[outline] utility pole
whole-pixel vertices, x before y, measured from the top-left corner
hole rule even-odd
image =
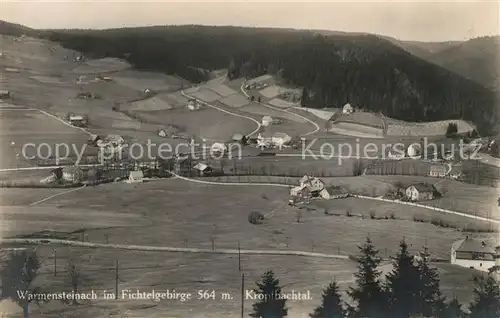
[[[241,256],[240,243],[238,240],[238,267],[240,273],[241,271]]]
[[[57,274],[57,258],[56,249],[54,249],[54,276],[58,275]]]
[[[118,299],[118,276],[119,278],[118,273],[118,260],[116,260],[115,277],[115,299]]]
[[[242,273],[241,278],[241,318],[244,318],[244,299],[245,295],[244,288],[244,273]]]

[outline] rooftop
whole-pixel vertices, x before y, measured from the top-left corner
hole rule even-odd
[[[488,241],[475,238],[466,237],[466,238],[460,240],[454,243],[453,248],[455,251],[462,252],[472,252],[491,253],[495,253],[495,249],[492,243]]]
[[[408,186],[410,187],[414,187],[420,192],[434,192],[435,190],[434,186],[429,184],[423,183],[418,183]]]

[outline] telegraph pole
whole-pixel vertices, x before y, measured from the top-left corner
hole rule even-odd
[[[115,277],[115,299],[118,299],[118,276],[119,278],[118,273],[118,260],[116,260]]]
[[[244,299],[245,295],[244,288],[244,273],[242,273],[241,278],[241,318],[244,318]]]
[[[238,267],[240,273],[241,271],[241,255],[240,244],[238,241]]]
[[[54,276],[58,275],[57,274],[57,258],[56,249],[54,249]]]

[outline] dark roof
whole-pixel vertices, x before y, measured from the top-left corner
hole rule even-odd
[[[418,183],[410,186],[410,187],[413,186],[418,190],[416,191],[423,192],[434,192],[435,190],[434,186],[429,184],[422,183]]]
[[[468,238],[464,238],[466,239],[461,240],[461,244],[459,241],[455,249],[456,251],[461,252],[474,252],[491,253],[495,253],[495,250],[489,242],[480,240],[481,239]]]

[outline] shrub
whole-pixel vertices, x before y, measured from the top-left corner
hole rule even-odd
[[[248,216],[248,220],[251,224],[258,225],[256,224],[261,224],[264,219],[264,215],[263,214],[259,212],[253,211]]]
[[[370,209],[369,216],[370,214],[370,219],[375,219],[376,218],[376,214],[375,211],[371,210]]]

